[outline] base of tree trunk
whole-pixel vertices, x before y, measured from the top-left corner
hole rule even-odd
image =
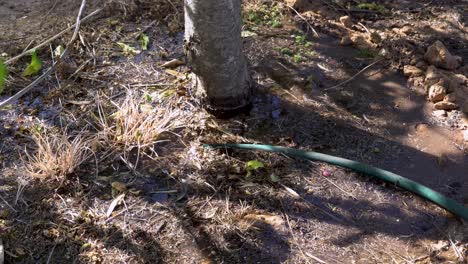
[[[206,109],[208,112],[209,113],[215,117],[221,119],[228,119],[236,116],[243,115],[248,115],[252,109],[253,106],[252,103],[251,103],[239,108],[228,110],[229,111],[223,110],[216,110]]]
[[[244,81],[239,80],[238,86],[237,93],[220,95],[214,96],[208,96],[206,92],[210,90],[203,84],[202,79],[195,74],[192,74],[192,89],[195,100],[204,108],[211,113],[217,116],[225,116],[241,112],[251,108],[252,91],[252,87],[249,73],[246,73],[243,77]]]

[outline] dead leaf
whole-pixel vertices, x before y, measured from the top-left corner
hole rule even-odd
[[[259,214],[247,214],[242,218],[245,222],[245,220],[250,221],[254,223],[264,223],[275,227],[279,227],[283,225],[284,224],[284,220],[279,216],[275,215]]]
[[[297,192],[290,188],[282,184],[280,184],[288,193],[297,198],[300,198],[300,196]]]
[[[14,251],[18,256],[24,256],[26,254],[25,250],[21,247],[16,247],[15,246]]]
[[[109,218],[116,207],[122,200],[123,202],[124,196],[125,198],[125,193],[123,193],[116,197],[111,203],[106,213],[106,217]]]
[[[127,191],[127,187],[125,183],[120,182],[116,181],[115,181],[111,183],[112,188],[120,192],[125,192]]]

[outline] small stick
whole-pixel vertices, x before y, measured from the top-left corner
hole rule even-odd
[[[284,215],[286,219],[286,222],[288,226],[292,237],[297,247],[305,260],[308,264],[310,263],[306,257],[302,249],[297,241],[297,239],[294,233],[289,220],[289,216],[288,215],[281,199],[280,198],[280,203],[283,210]]]
[[[285,6],[289,8],[296,13],[298,17],[302,19],[303,21],[307,23],[308,26],[312,31],[317,38],[321,38],[320,37],[318,33],[308,21],[305,17],[300,14],[297,10],[292,7],[288,5],[284,4]]]
[[[169,3],[173,8],[178,15],[179,13],[179,11],[175,5],[171,0],[167,0],[168,3],[169,1]]]
[[[305,254],[318,262],[324,264],[328,263],[315,256],[307,252]]]
[[[372,33],[369,31],[369,30],[363,23],[359,22],[358,21],[358,25],[362,26],[367,33],[370,34]]]
[[[334,89],[335,89],[352,81],[353,80],[368,69],[375,65],[383,60],[384,60],[384,58],[380,58],[382,59],[379,59],[365,67],[353,76],[350,78],[334,86],[327,88],[326,88],[322,91],[328,91]]]
[[[1,195],[0,198],[2,201],[3,199],[3,203],[4,201],[6,205],[15,212],[17,212],[17,210],[10,205]]]
[[[51,260],[51,258],[55,249],[55,248],[57,244],[58,243],[55,243],[51,250],[51,252],[49,254],[46,264],[49,264]]]
[[[341,191],[351,197],[356,200],[358,200],[353,194],[347,191],[340,187],[335,183],[324,176],[321,177],[324,179]],[[308,179],[304,177],[304,178],[309,184],[311,183]]]
[[[297,192],[281,183],[278,184],[283,187],[289,194],[295,198],[297,198],[302,201],[304,202],[310,207],[316,208],[336,221],[342,223],[344,223],[344,221],[326,210],[315,204],[307,200],[298,194]]]
[[[2,239],[0,237],[0,264],[3,264],[4,262],[4,248]]]

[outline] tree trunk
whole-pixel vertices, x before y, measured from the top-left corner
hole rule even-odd
[[[185,0],[185,51],[193,72],[193,79],[194,95],[205,108],[218,112],[228,112],[245,107],[250,104],[251,92],[250,77],[245,56],[242,50],[241,27],[241,0]]]

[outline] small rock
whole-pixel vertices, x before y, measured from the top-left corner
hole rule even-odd
[[[436,84],[430,87],[429,90],[428,98],[434,103],[438,102],[443,100],[446,95],[446,88],[440,85]],[[446,110],[445,108],[444,110]]]
[[[344,38],[343,36],[340,42],[340,45],[344,46],[348,46],[352,44],[353,43],[352,39],[348,36],[345,36]]]
[[[345,27],[350,28],[353,26],[353,23],[350,17],[348,16],[343,16],[341,17],[340,17],[339,21],[340,19],[340,21]]]
[[[432,112],[432,115],[438,118],[443,118],[447,117],[447,112],[444,110],[436,110]]]
[[[425,59],[430,63],[435,66],[450,70],[454,70],[460,66],[462,59],[458,56],[453,56],[447,49],[441,41],[437,41],[428,48],[424,56]]]
[[[403,69],[403,72],[406,77],[418,77],[423,75],[425,73],[422,70],[417,67],[409,65],[405,65]]]
[[[437,68],[431,65],[427,68],[425,80],[427,86],[428,84],[429,86],[438,82],[443,77],[441,73],[437,70]]]
[[[445,87],[449,93],[450,92],[455,91],[458,87],[459,85],[450,72],[445,72],[431,65],[427,69],[425,79],[425,87],[429,87],[434,84],[438,84]]]
[[[444,76],[443,78],[439,80],[438,84],[446,88],[447,90],[447,92],[453,92],[457,90],[459,86],[456,81],[453,80],[453,78],[451,78],[448,76]]]
[[[449,102],[456,103],[457,101],[456,95],[452,93],[451,94],[447,94],[444,98],[443,100]]]
[[[434,104],[434,108],[438,110],[445,110],[449,111],[454,110],[459,108],[460,107],[456,104],[451,102],[441,101]]]
[[[382,48],[378,53],[378,55],[379,55],[387,59],[390,59],[391,58],[391,54],[386,48]]]
[[[462,84],[464,84],[468,83],[468,79],[465,75],[461,74],[455,74],[454,77],[455,81],[457,81],[457,83],[461,85]]]

